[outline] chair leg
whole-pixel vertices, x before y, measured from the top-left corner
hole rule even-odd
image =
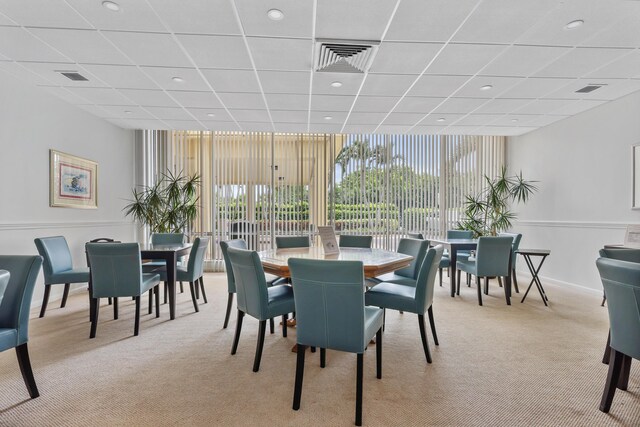
[[[602,363],[605,364],[609,364],[610,358],[611,347],[610,346],[610,330],[609,332],[605,349],[603,356]]]
[[[270,318],[269,321],[270,334],[274,334],[275,330],[275,323],[273,318]]]
[[[114,310],[114,320],[117,320],[118,318],[119,311],[118,308],[118,297],[114,297],[113,312]]]
[[[457,270],[457,278],[456,282],[457,288],[456,290],[458,295],[459,295],[460,283],[461,274],[461,270]],[[456,274],[456,272],[453,273]]]
[[[27,343],[25,343],[15,347],[18,361],[21,373],[26,386],[28,391],[31,398],[35,398],[39,397],[39,392],[35,380],[32,369],[28,352]]]
[[[613,358],[610,361],[608,373],[599,409],[603,412],[608,413],[615,393],[617,384],[618,384],[622,368],[624,354],[619,352],[614,349],[611,349]]]
[[[326,366],[326,348],[320,348],[320,366],[321,368],[325,368]]]
[[[477,285],[478,301],[480,306],[482,306],[482,290],[481,279],[479,278],[477,278]]]
[[[470,273],[466,273],[466,279],[468,288],[469,287],[471,286],[471,275]]]
[[[601,307],[604,307],[604,305],[606,301],[606,295],[603,295],[603,298],[601,303]]]
[[[164,293],[163,304],[165,304],[167,303],[168,289],[168,282],[165,281],[164,284]]]
[[[383,330],[379,329],[376,334],[376,375],[378,379],[382,379],[382,331]],[[323,350],[325,349],[321,349],[321,355]]]
[[[443,285],[443,268],[439,268],[439,286],[442,287]]]
[[[502,278],[500,277],[497,278],[498,280],[499,287],[503,287],[502,282]]]
[[[184,293],[183,281],[182,283],[182,281],[178,282],[180,283],[180,292],[183,293]]]
[[[485,295],[489,295],[489,277],[485,277],[485,282],[484,291]]]
[[[620,376],[617,385],[618,389],[626,391],[628,387],[628,383],[632,359],[629,355],[624,355],[622,365]]]
[[[434,340],[435,345],[439,347],[439,343],[436,331],[435,323],[433,313],[432,306],[430,306],[427,311],[430,325]]]
[[[292,410],[299,410],[300,406],[301,397],[303,380],[304,370],[305,355],[307,346],[299,344],[297,346],[297,358],[296,367],[295,382],[293,404]]]
[[[45,286],[42,304],[40,314],[39,316],[40,318],[44,317],[50,294],[51,286],[52,285],[46,284]]]
[[[223,330],[227,328],[230,316],[231,309],[233,301],[233,293],[229,293],[228,296],[228,300],[225,318],[223,326]]]
[[[108,305],[112,305],[112,298],[110,297],[108,297]]]
[[[190,281],[189,283],[190,291],[195,312],[199,312],[199,309],[197,301],[196,293],[197,289],[195,286],[193,281]]]
[[[266,320],[261,320],[259,323],[258,341],[257,342],[253,368],[253,372],[258,372],[259,370],[264,343],[265,334],[266,330]]]
[[[201,276],[199,279],[201,293],[202,293],[204,303],[206,304],[208,302],[205,290],[203,281],[203,277]]]
[[[198,280],[196,278],[195,285],[195,291],[196,299],[199,299],[200,297],[200,292],[198,284]]]
[[[136,296],[135,299],[135,315],[134,332],[134,336],[138,336],[139,332],[140,316],[140,296]]]
[[[159,289],[159,285],[156,285],[154,288],[155,298],[155,302],[156,318],[159,318],[160,316],[160,306]]]
[[[64,308],[66,305],[67,300],[68,298],[70,287],[70,283],[65,283],[65,285],[61,302],[60,308]]]
[[[432,363],[432,360],[430,352],[426,335],[424,316],[419,314],[418,319],[423,347],[423,348],[427,362],[428,363]]]
[[[231,355],[235,355],[237,350],[240,335],[241,331],[243,318],[245,314],[245,313],[239,310],[237,312],[237,321],[235,334],[234,339],[232,346]]]
[[[362,425],[362,406],[363,384],[363,353],[357,353],[357,372],[356,395],[356,408],[355,425],[360,426]]]
[[[519,293],[519,290],[517,280],[516,272],[515,268],[513,268],[511,274],[512,280],[514,287],[516,293]]]
[[[148,310],[148,314],[152,314],[153,310],[153,288],[149,290],[149,295]]]
[[[93,314],[91,321],[90,335],[90,339],[95,338],[96,334],[98,320],[99,314],[99,309],[100,305],[99,302],[100,298],[92,298],[91,301],[93,308],[92,310]]]
[[[282,333],[283,337],[287,338],[287,329],[288,313],[286,313],[282,315]]]
[[[385,330],[386,320],[386,308],[383,308],[383,331]]]

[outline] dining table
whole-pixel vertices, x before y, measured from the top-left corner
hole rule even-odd
[[[175,319],[176,303],[176,271],[177,261],[180,257],[188,255],[191,250],[192,243],[166,244],[149,244],[140,244],[140,249],[141,259],[156,260],[162,260],[166,261],[167,280],[169,299],[170,320]]]
[[[450,296],[455,298],[456,288],[456,272],[457,252],[461,250],[476,250],[478,241],[478,239],[439,239],[430,239],[430,243],[432,246],[441,245],[447,249],[449,254],[451,270],[450,279]]]

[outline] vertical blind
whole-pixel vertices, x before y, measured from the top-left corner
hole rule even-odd
[[[504,137],[487,136],[329,134],[295,134],[231,132],[141,131],[136,152],[143,171],[138,177],[138,185],[153,185],[159,174],[167,171],[188,175],[199,174],[202,184],[199,191],[199,215],[189,234],[211,236],[208,269],[222,270],[223,264],[218,242],[234,238],[244,238],[251,249],[262,250],[273,246],[276,235],[313,235],[318,225],[333,224],[338,234],[373,234],[375,247],[395,250],[398,240],[409,232],[421,232],[427,237],[442,237],[447,229],[454,228],[462,213],[466,194],[478,192],[484,184],[483,175],[496,176],[504,164]]]

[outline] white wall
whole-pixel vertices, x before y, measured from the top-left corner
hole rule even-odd
[[[119,128],[49,94],[41,88],[33,87],[8,75],[0,73],[0,150],[2,161],[0,165],[0,254],[37,254],[33,239],[37,237],[59,235],[66,237],[72,252],[75,266],[85,267],[84,242],[99,237],[110,237],[125,241],[133,240],[134,228],[130,220],[124,218],[122,211],[133,185],[134,167],[134,131]],[[98,163],[98,209],[49,208],[49,148],[93,160]],[[43,277],[41,272],[33,299],[33,305],[39,305],[43,294]],[[50,301],[61,297],[63,286],[53,286]]]
[[[595,264],[599,249],[605,244],[623,243],[627,223],[640,224],[640,211],[631,209],[632,174],[631,169],[631,145],[640,144],[640,92],[606,104],[525,135],[508,139],[507,156],[510,172],[522,171],[525,178],[539,180],[539,191],[526,206],[515,206],[520,218],[513,229],[523,233],[522,248],[546,248],[552,251],[541,271],[541,275],[555,280],[598,290],[602,288]],[[526,269],[525,264],[519,260],[518,270]]]

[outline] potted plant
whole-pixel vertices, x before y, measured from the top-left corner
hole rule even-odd
[[[458,222],[458,228],[473,231],[476,237],[489,235],[494,236],[500,232],[509,229],[517,215],[510,209],[512,203],[526,203],[537,189],[533,181],[523,180],[522,173],[512,176],[506,176],[506,167],[503,167],[500,174],[494,178],[489,178],[486,174],[484,178],[486,185],[479,193],[472,195],[467,195],[463,215],[463,219]]]
[[[160,177],[155,185],[139,189],[133,188],[133,201],[124,207],[126,217],[131,216],[136,220],[148,226],[151,233],[174,233],[187,232],[197,215],[197,203],[199,199],[197,192],[200,185],[200,178],[197,173],[189,177],[181,174],[175,175],[170,171]]]

